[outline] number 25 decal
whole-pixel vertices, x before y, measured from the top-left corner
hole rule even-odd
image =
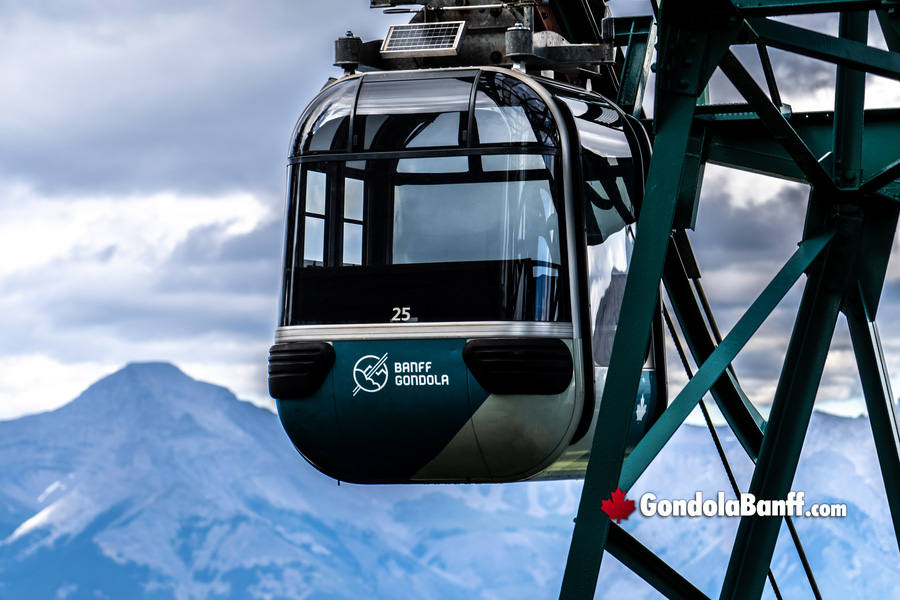
[[[410,320],[411,316],[409,312],[410,307],[393,307],[392,309],[394,313],[391,319],[391,322],[405,322]]]

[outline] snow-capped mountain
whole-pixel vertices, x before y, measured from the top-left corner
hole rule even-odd
[[[298,456],[272,413],[240,401],[224,388],[194,381],[169,364],[135,364],[101,380],[68,405],[53,412],[0,423],[0,598],[550,598],[558,595],[581,487],[578,481],[475,486],[343,486],[319,474]],[[797,525],[825,596],[873,598],[900,596],[900,562],[867,421],[816,415],[794,489],[804,489],[810,502],[848,502],[848,518],[828,520],[797,519]],[[717,596],[737,519],[645,518],[636,513],[622,525],[680,569],[707,594]],[[684,426],[628,496],[637,500],[648,489],[662,498],[691,498],[697,490],[710,494],[729,488],[706,429]],[[596,597],[655,598],[659,595],[608,556],[604,560]],[[773,569],[786,598],[813,597],[787,537],[779,542]],[[750,464],[740,459],[736,442],[726,435],[725,443],[742,483],[749,479]]]

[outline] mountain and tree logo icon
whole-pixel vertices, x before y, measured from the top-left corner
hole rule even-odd
[[[356,386],[353,392],[354,397],[360,390],[371,393],[377,392],[384,388],[389,378],[389,371],[387,365],[388,353],[380,357],[372,355],[364,356],[357,361],[353,370],[353,376]]]

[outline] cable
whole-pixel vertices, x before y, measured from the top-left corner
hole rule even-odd
[[[822,600],[821,594],[791,516],[786,515],[785,520],[799,557],[816,600]],[[708,300],[699,279],[699,269],[694,261],[694,268],[697,272],[695,277],[691,277],[697,295],[701,303],[707,321],[717,345],[723,341],[717,325]],[[702,397],[699,403],[709,430],[717,449],[721,461],[725,469],[735,494],[740,497],[738,486],[708,412]],[[689,379],[693,377],[680,337],[676,334],[673,322],[664,304],[663,309],[666,322],[684,368]],[[777,597],[781,597],[771,570],[769,570],[769,578]],[[734,375],[733,365],[729,364],[728,369]],[[684,241],[689,246],[689,241],[685,234]]]
[[[816,600],[822,600],[821,594],[818,588],[817,583],[813,574],[809,563],[792,520],[791,516],[786,516],[785,518],[790,533],[807,576]]]

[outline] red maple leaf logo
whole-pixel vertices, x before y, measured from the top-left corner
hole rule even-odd
[[[619,487],[611,495],[611,499],[602,501],[601,509],[606,513],[611,520],[615,519],[616,523],[620,523],[622,519],[627,519],[630,514],[635,510],[635,501],[625,499],[625,494]]]

